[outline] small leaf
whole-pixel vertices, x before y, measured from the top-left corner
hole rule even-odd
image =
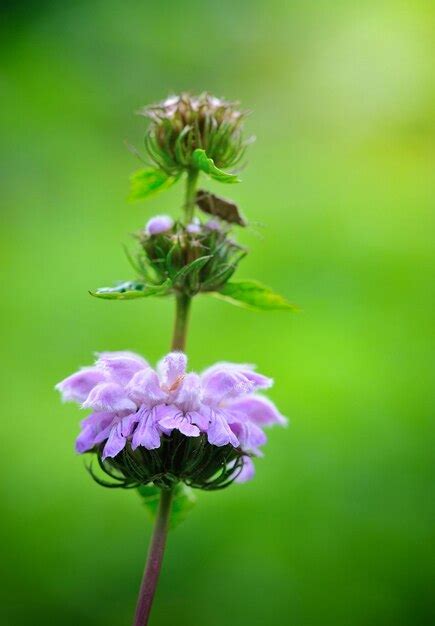
[[[174,284],[184,279],[195,271],[199,272],[207,263],[212,257],[212,255],[206,255],[208,256],[203,256],[196,259],[181,269],[177,273],[173,278],[173,282]]]
[[[130,190],[129,200],[136,200],[145,199],[156,193],[171,187],[178,179],[178,177],[169,175],[161,169],[151,167],[147,167],[136,171],[130,177],[130,181],[131,185]]]
[[[242,181],[235,175],[229,174],[218,168],[214,163],[213,159],[209,158],[204,150],[199,148],[194,151],[192,157],[194,165],[199,169],[210,176],[212,178],[220,182],[227,183],[237,183]]]
[[[296,311],[297,307],[289,302],[282,296],[276,293],[268,287],[254,280],[242,280],[229,282],[222,286],[218,292],[212,292],[212,295],[227,301],[235,305],[255,310],[287,310]]]
[[[128,281],[112,287],[100,288],[95,291],[89,293],[93,296],[104,299],[119,300],[130,300],[144,297],[166,295],[172,284],[169,278],[160,285],[148,285],[140,281]]]
[[[170,529],[174,528],[185,519],[190,511],[194,506],[196,502],[196,497],[192,489],[183,483],[179,483],[174,487],[170,524]],[[138,491],[151,519],[154,520],[156,516],[160,498],[160,489],[151,485],[138,486]]]
[[[232,201],[211,193],[204,190],[198,190],[196,197],[196,203],[203,212],[216,216],[229,223],[235,223],[241,226],[246,226],[247,224],[240,212],[237,204]]]

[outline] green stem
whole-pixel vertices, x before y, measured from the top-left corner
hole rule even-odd
[[[185,351],[189,315],[191,300],[189,296],[183,293],[176,293],[176,311],[172,344],[172,350]]]
[[[162,564],[167,535],[172,504],[173,492],[168,489],[162,489],[161,492],[159,506],[153,532],[144,573],[139,594],[134,622],[134,626],[145,626],[147,625],[158,580]]]
[[[184,207],[186,224],[189,224],[192,220],[194,215],[196,192],[196,187],[199,174],[199,170],[189,170],[187,175]]]

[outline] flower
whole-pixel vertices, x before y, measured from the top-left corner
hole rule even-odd
[[[145,139],[145,143],[149,157],[158,167],[171,174],[176,175],[192,167],[192,156],[195,149],[203,149],[218,167],[226,168],[235,166],[243,156],[248,141],[242,138],[242,125],[247,113],[238,110],[238,103],[224,100],[205,93],[199,95],[183,94],[171,96],[156,104],[142,108],[138,113],[151,120]]]
[[[187,232],[191,234],[197,234],[201,233],[201,226],[202,226],[200,221],[199,218],[195,217],[186,227]]]
[[[146,233],[151,236],[163,233],[168,231],[172,229],[174,223],[173,219],[169,216],[165,215],[157,215],[149,220],[146,225],[145,228]]]
[[[253,474],[252,457],[261,455],[260,447],[267,441],[263,427],[275,424],[285,425],[286,420],[271,401],[257,391],[271,388],[273,380],[258,373],[252,365],[227,363],[217,363],[200,374],[186,372],[187,358],[183,352],[172,352],[165,356],[154,369],[139,355],[129,352],[105,352],[98,355],[94,366],[85,368],[65,379],[56,386],[65,401],[77,402],[85,409],[91,409],[92,413],[81,422],[81,430],[76,442],[77,453],[93,451],[100,453],[102,463],[110,463],[130,481],[132,470],[135,482],[149,482],[165,475],[208,489],[217,471],[221,468],[227,480],[249,480]],[[162,471],[152,473],[150,451],[160,451],[152,458]]]

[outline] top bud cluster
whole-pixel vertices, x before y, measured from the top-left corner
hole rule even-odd
[[[139,110],[139,114],[149,119],[144,141],[148,165],[132,174],[130,200],[144,200],[170,187],[183,177],[186,185],[183,213],[175,220],[168,216],[155,216],[136,236],[141,248],[135,258],[129,258],[137,274],[136,279],[122,282],[113,287],[103,287],[91,293],[97,297],[109,299],[127,299],[183,293],[190,297],[200,292],[206,292],[235,304],[253,309],[292,309],[291,305],[282,297],[255,281],[230,281],[241,260],[248,252],[235,242],[230,233],[232,226],[246,227],[248,223],[235,202],[198,187],[198,182],[201,175],[226,184],[241,182],[233,168],[239,165],[252,138],[244,138],[242,126],[248,112],[239,111],[238,104],[203,93],[196,96],[183,93]],[[195,213],[207,214],[207,222],[203,223]]]
[[[217,168],[232,168],[239,163],[244,153],[247,142],[242,137],[242,126],[246,113],[238,110],[238,103],[220,99],[206,93],[196,96],[184,93],[178,96],[172,96],[158,104],[145,107],[138,113],[152,120],[145,138],[146,147],[151,160],[160,168],[172,175],[177,175],[184,170],[198,167],[198,150],[203,150]]]

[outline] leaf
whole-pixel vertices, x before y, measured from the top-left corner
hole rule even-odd
[[[212,292],[212,295],[227,301],[235,305],[255,310],[265,311],[268,310],[283,310],[296,311],[297,307],[289,302],[282,296],[276,293],[268,287],[254,280],[241,280],[237,281],[228,282],[220,288],[218,292]]]
[[[196,203],[203,212],[219,217],[229,223],[235,223],[241,226],[246,226],[247,223],[241,214],[237,205],[237,204],[232,201],[211,193],[204,190],[198,190],[196,197]]]
[[[172,176],[160,169],[151,167],[147,167],[136,171],[130,177],[130,189],[129,200],[136,200],[145,199],[156,193],[164,190],[172,186],[178,180],[179,176]]]
[[[214,163],[213,159],[209,158],[204,150],[199,148],[194,150],[192,157],[193,163],[198,169],[207,174],[212,178],[223,183],[237,183],[242,181],[235,175],[229,174],[218,168]]]
[[[208,256],[203,256],[196,259],[181,269],[177,273],[173,278],[173,283],[179,282],[179,281],[184,279],[195,271],[199,272],[207,263],[212,257],[212,255],[206,255]]]
[[[140,281],[128,281],[112,287],[100,288],[95,291],[89,293],[93,296],[104,299],[119,300],[129,300],[146,297],[166,295],[172,284],[170,279],[168,279],[159,285],[148,285]]]
[[[182,483],[178,483],[174,488],[170,524],[170,528],[173,529],[185,519],[190,511],[194,506],[196,502],[196,497],[191,488]],[[152,521],[156,516],[160,498],[160,489],[151,485],[143,485],[137,489]]]

